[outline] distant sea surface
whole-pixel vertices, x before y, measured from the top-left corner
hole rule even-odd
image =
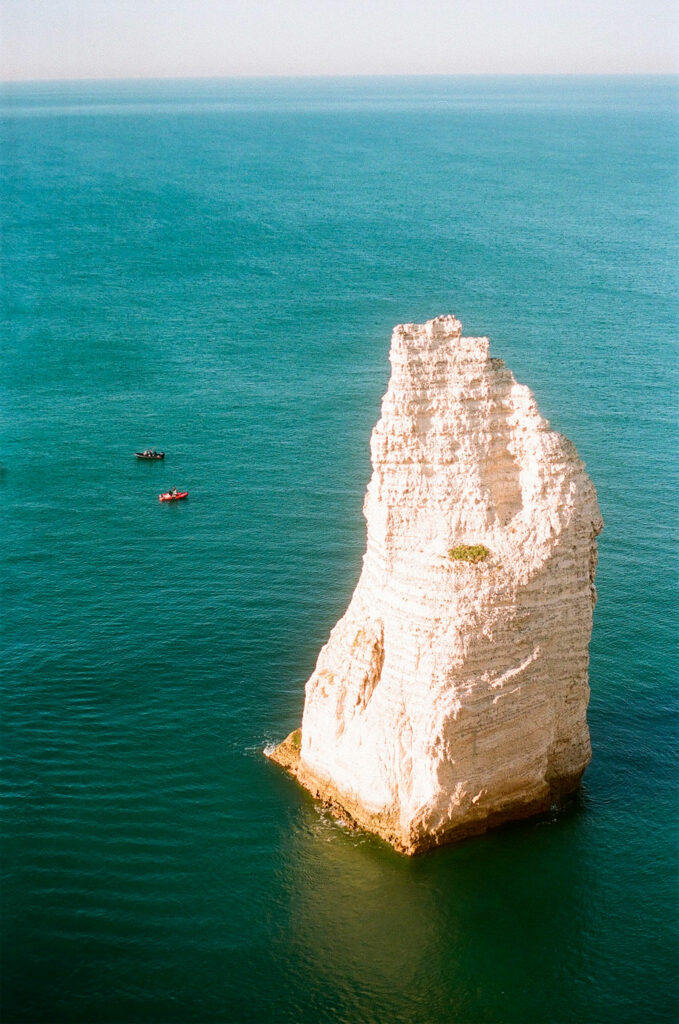
[[[673,78],[397,78],[13,85],[0,90],[4,315],[0,502],[2,610],[3,1021],[121,1024],[403,1024],[671,1022],[677,1016],[676,582],[679,85]],[[390,328],[453,312],[533,389],[543,415],[575,442],[597,487],[604,517],[591,662],[593,760],[578,798],[561,812],[409,861],[370,836],[346,833],[261,754],[300,722],[304,683],[358,579],[365,537],[361,506],[370,471],[368,441],[387,381]],[[157,494],[173,483],[191,493],[184,503],[160,505]],[[139,463],[133,452],[152,444],[168,453],[163,463]]]

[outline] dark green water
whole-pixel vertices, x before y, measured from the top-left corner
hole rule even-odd
[[[670,1022],[677,1014],[676,732],[676,419],[678,86],[676,79],[468,79],[90,84],[5,87],[2,96],[4,311],[2,391],[3,771],[3,1020],[7,1022],[462,1024],[469,1022]],[[261,756],[261,749],[299,723],[305,680],[356,582],[365,539],[360,507],[369,473],[368,440],[387,378],[390,327],[443,312],[458,314],[468,333],[484,333],[587,462],[604,515],[591,667],[593,760],[577,802],[561,813],[408,862],[371,837],[347,834]],[[191,490],[188,502],[160,506],[156,495],[172,483]],[[133,450],[152,444],[167,450],[166,463],[139,464]]]

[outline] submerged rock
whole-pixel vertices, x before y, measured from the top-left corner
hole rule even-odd
[[[576,788],[592,754],[585,711],[589,700],[588,649],[595,601],[596,537],[603,525],[593,486],[573,445],[542,419],[530,390],[516,380],[501,360],[490,358],[488,338],[462,338],[460,321],[449,315],[422,324],[397,325],[391,344],[392,375],[371,440],[373,474],[366,493],[367,548],[360,579],[345,615],[333,629],[307,685],[302,726],[269,754],[345,820],[376,833],[408,854],[546,810],[554,800]]]

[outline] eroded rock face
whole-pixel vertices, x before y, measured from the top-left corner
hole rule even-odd
[[[542,419],[530,390],[517,382],[501,360],[490,358],[488,338],[462,338],[460,322],[450,316],[394,328],[391,349],[392,376],[371,441],[373,472],[364,504],[368,538],[361,576],[345,616],[336,624],[307,684],[302,727],[270,754],[345,819],[377,833],[407,854],[547,809],[554,798],[576,788],[591,755],[586,713],[588,701],[588,650],[595,599],[596,537],[603,525],[593,486],[573,445]],[[461,545],[486,546],[489,554],[474,563],[448,553]]]

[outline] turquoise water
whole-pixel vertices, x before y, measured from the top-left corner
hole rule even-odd
[[[2,393],[3,769],[3,1019],[8,1022],[336,1022],[378,1024],[672,1021],[677,1013],[676,758],[676,420],[678,85],[673,79],[469,79],[113,83],[3,87],[2,98],[4,310]],[[487,333],[518,378],[533,387],[542,412],[574,440],[598,488],[604,518],[591,664],[593,761],[579,797],[565,811],[410,861],[368,836],[347,834],[260,754],[299,723],[305,680],[356,582],[365,539],[361,505],[369,474],[368,439],[387,380],[390,327],[443,312],[458,314],[468,333]],[[190,489],[189,501],[161,506],[156,495],[171,484]],[[131,453],[148,444],[167,450],[165,463],[139,463]]]

